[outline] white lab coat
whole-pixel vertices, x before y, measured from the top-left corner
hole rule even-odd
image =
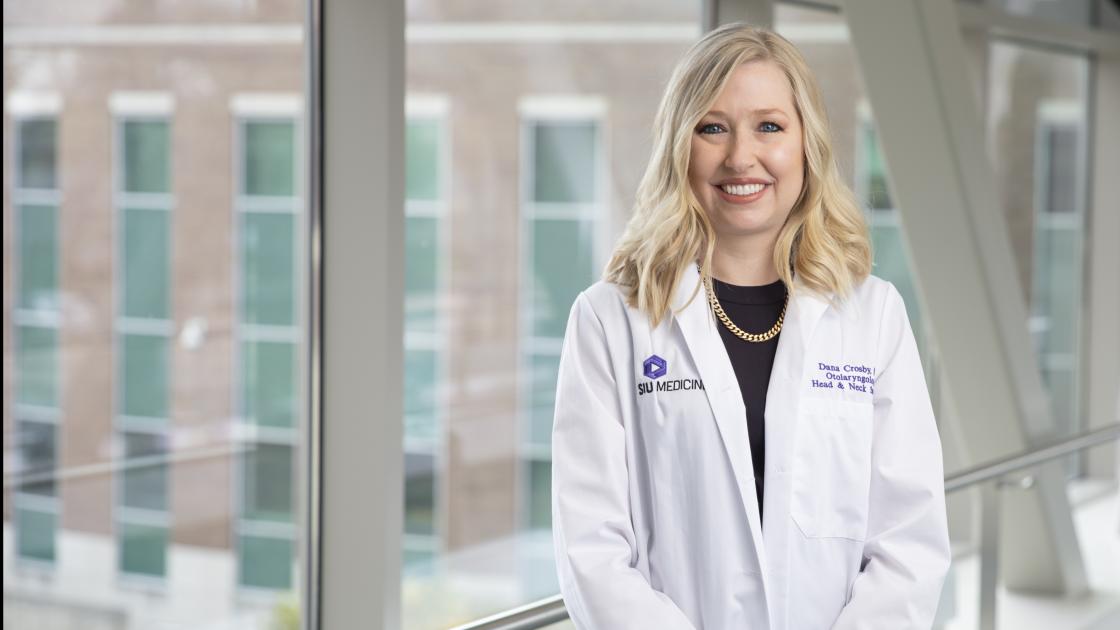
[[[871,275],[839,306],[801,288],[791,296],[769,383],[765,421],[764,522],[760,522],[744,407],[735,375],[702,288],[684,311],[651,329],[646,315],[626,305],[619,287],[601,281],[580,294],[571,310],[560,362],[553,434],[553,527],[558,578],[567,609],[577,629],[706,630],[929,629],[950,560],[939,435],[904,303],[892,284]],[[681,309],[700,282],[697,270],[690,265],[679,283],[672,309]],[[838,378],[870,375],[875,383]],[[816,387],[815,382],[845,387]]]

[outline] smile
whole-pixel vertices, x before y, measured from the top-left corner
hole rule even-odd
[[[733,185],[715,186],[722,197],[729,202],[742,204],[755,201],[762,197],[770,184],[749,184],[745,185]]]

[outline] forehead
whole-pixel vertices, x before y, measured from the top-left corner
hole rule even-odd
[[[739,65],[732,72],[712,106],[711,110],[719,110],[731,115],[745,115],[753,113],[784,113],[791,116],[795,113],[795,107],[792,87],[786,75],[777,64],[771,60],[745,62]]]

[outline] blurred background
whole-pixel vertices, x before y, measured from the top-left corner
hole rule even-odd
[[[842,3],[674,0],[409,0],[404,3],[403,260],[402,402],[399,549],[400,628],[423,630],[464,624],[557,594],[550,525],[550,437],[557,363],[568,310],[579,291],[596,281],[626,220],[650,151],[653,114],[676,59],[722,14],[755,11],[800,48],[822,84],[840,169],[865,209],[875,245],[875,274],[896,284],[906,301],[939,419],[948,475],[1040,443],[1078,436],[1117,421],[1120,357],[1116,238],[1120,203],[1099,196],[1119,170],[1117,127],[1097,128],[1103,110],[1120,115],[1120,14],[1114,2],[1087,0],[949,0],[968,62],[964,67],[996,206],[989,209],[1008,244],[1031,347],[1022,349],[1041,391],[1046,431],[989,426],[954,394],[938,340],[950,334],[931,313],[901,195],[889,155],[872,106],[892,102],[866,85],[857,28]],[[307,574],[309,318],[309,4],[296,0],[15,0],[4,3],[3,274],[4,629],[297,628],[307,621],[301,593]],[[1000,628],[1106,628],[1120,625],[1120,538],[1115,441],[1059,458],[1061,492],[1045,508],[1065,513],[1041,535],[1055,553],[1022,563],[1024,539],[1003,537],[998,585],[985,591],[983,575],[993,567],[986,479],[949,495],[955,558],[937,624],[953,629],[988,627],[984,610],[998,604]],[[997,486],[1028,493],[1035,477]],[[959,242],[925,243],[952,256]]]

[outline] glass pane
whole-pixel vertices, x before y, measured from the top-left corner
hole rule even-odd
[[[402,581],[402,629],[429,630],[452,627],[558,593],[546,512],[549,463],[545,447],[550,440],[556,357],[575,296],[598,279],[606,255],[630,216],[632,198],[649,157],[650,130],[662,91],[677,60],[700,34],[701,1],[641,3],[609,1],[596,3],[550,3],[534,18],[555,25],[567,34],[559,39],[511,37],[479,24],[523,23],[528,6],[507,3],[417,3],[409,9],[407,26],[441,24],[438,38],[411,37],[406,40],[406,116],[414,124],[406,132],[406,233],[404,283],[406,483]],[[526,460],[539,456],[533,476]]]
[[[440,262],[438,237],[439,217],[421,217],[411,216],[406,218],[405,279],[405,326],[408,331],[427,332],[434,332],[436,328],[438,279]]]
[[[125,316],[143,318],[162,319],[170,317],[170,232],[171,214],[165,210],[124,209],[122,226],[124,246],[123,259],[124,302],[123,307]]]
[[[124,433],[125,460],[122,464],[122,502],[123,506],[163,511],[168,508],[167,494],[168,488],[167,439],[164,435],[144,433]]]
[[[137,416],[151,418],[168,418],[167,370],[168,366],[168,341],[166,337],[128,333],[121,335],[122,344],[123,380],[121,384],[123,391],[121,413],[128,416]]]
[[[439,125],[437,121],[425,120],[408,121],[406,136],[406,200],[436,200],[440,197],[439,164]]]
[[[291,499],[303,490],[304,389],[308,252],[304,192],[297,176],[310,161],[303,139],[309,40],[301,37],[308,14],[305,2],[137,2],[47,3],[13,0],[4,3],[5,61],[4,198],[4,381],[5,543],[14,569],[4,577],[5,627],[56,629],[234,628],[275,630],[300,614],[294,580],[305,519]],[[246,507],[242,449],[256,452],[257,441],[282,443],[292,454],[288,468],[258,481],[254,504]],[[246,567],[240,536],[287,539],[288,543],[254,556],[286,565],[283,574]],[[125,25],[127,45],[87,45],[70,36],[121,34]],[[247,520],[245,513],[283,511],[283,522]],[[23,470],[48,470],[48,478],[27,479]]]
[[[531,357],[531,390],[529,395],[531,403],[530,416],[529,441],[534,444],[547,445],[551,443],[555,396],[559,364],[559,355],[554,353],[548,354],[536,354]]]
[[[241,216],[241,243],[243,279],[241,290],[243,324],[295,325],[295,216],[285,213],[266,213],[244,212]]]
[[[58,286],[58,259],[57,208],[53,206],[35,205],[19,205],[19,289],[20,307],[25,309],[46,310],[58,308],[57,292]]]
[[[54,189],[58,187],[56,175],[56,147],[57,137],[55,120],[43,118],[21,121],[19,125],[19,161],[18,165],[19,179],[18,186],[22,188],[37,189]]]
[[[406,438],[426,439],[431,440],[437,437],[437,404],[438,352],[434,350],[405,350],[405,373],[404,378],[406,386],[404,397],[406,424],[405,432]]]
[[[55,471],[57,446],[55,425],[51,423],[21,420],[17,423],[18,431],[17,440],[20,458],[17,468],[22,480],[18,487],[19,492],[44,496],[54,496],[56,492]]]
[[[56,549],[55,542],[57,518],[54,513],[21,508],[16,508],[16,528],[18,553],[21,557],[40,561],[53,562],[56,557]]]
[[[240,564],[239,581],[242,586],[265,589],[287,589],[291,587],[293,566],[293,542],[284,538],[271,538],[252,536],[239,536]],[[294,627],[298,627],[298,621]]]
[[[862,143],[865,159],[863,167],[865,169],[866,203],[871,210],[888,210],[894,207],[890,194],[887,178],[886,164],[883,158],[877,134],[874,127],[870,122],[863,126],[864,135]]]
[[[248,195],[283,196],[292,196],[295,192],[295,137],[293,124],[286,122],[267,122],[255,121],[246,123],[244,128],[245,140],[245,167],[244,193]]]
[[[127,120],[122,125],[122,138],[124,154],[123,192],[146,193],[170,193],[170,130],[167,122],[154,120]]]
[[[532,221],[531,230],[533,332],[535,336],[542,337],[562,338],[572,304],[579,293],[594,281],[592,254],[593,231],[591,222],[562,219],[537,219]]]
[[[417,453],[405,453],[405,532],[409,534],[434,534],[436,530],[435,521],[435,457],[429,454]]]
[[[120,570],[125,573],[158,577],[163,577],[166,573],[168,534],[165,527],[119,523],[118,528],[120,543]]]
[[[596,200],[597,168],[597,125],[589,122],[537,122],[534,127],[533,200],[539,202],[588,203]]]
[[[56,379],[57,359],[57,332],[54,328],[29,325],[16,326],[17,335],[18,357],[18,402],[26,404],[48,407],[57,406],[57,383]]]
[[[531,460],[528,466],[529,479],[528,484],[529,492],[528,505],[529,509],[528,524],[531,529],[551,529],[551,461],[539,461]]]
[[[296,362],[295,345],[289,342],[246,342],[241,345],[242,352],[243,406],[245,422],[262,426],[279,427],[294,427],[297,412]]]
[[[1069,435],[1088,429],[1080,403],[1081,374],[1080,325],[1086,303],[1084,296],[1085,225],[1084,202],[1087,198],[1087,156],[1089,80],[1089,60],[1085,55],[1069,54],[1003,41],[992,41],[988,48],[988,148],[994,169],[1002,210],[1024,295],[1030,307],[1030,320],[1041,377],[1047,388],[1060,434]],[[1079,469],[1078,458],[1069,460],[1071,475]]]
[[[293,451],[291,446],[270,444],[255,444],[243,455],[244,469],[244,518],[251,520],[286,522],[292,522],[293,496],[292,492],[293,470]]]

